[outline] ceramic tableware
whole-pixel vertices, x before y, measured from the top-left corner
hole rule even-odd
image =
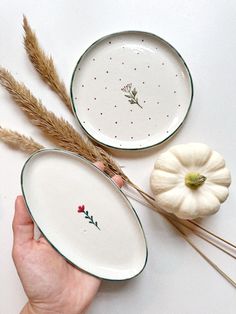
[[[100,39],[88,48],[77,63],[71,83],[71,97],[75,114],[84,131],[92,138],[102,144],[114,148],[131,150],[148,148],[163,142],[175,133],[183,123],[191,105],[193,94],[193,88],[191,76],[187,66],[181,56],[169,43],[157,36],[149,33],[136,31],[127,31],[109,35]]]

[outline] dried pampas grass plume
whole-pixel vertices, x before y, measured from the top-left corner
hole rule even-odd
[[[45,148],[40,144],[35,141],[30,137],[26,137],[25,135],[18,133],[18,132],[3,128],[0,125],[0,138],[3,142],[12,147],[16,149],[20,149],[22,151],[26,153],[31,154],[35,152],[40,149],[41,149]]]
[[[61,99],[65,104],[72,113],[71,101],[70,103],[70,98],[67,93],[64,82],[60,79],[55,67],[52,57],[48,57],[39,45],[37,38],[35,34],[32,30],[28,22],[26,17],[24,15],[23,20],[23,27],[25,32],[24,39],[24,45],[29,58],[37,71],[40,75],[43,80]]]

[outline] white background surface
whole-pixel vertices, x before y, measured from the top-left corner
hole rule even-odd
[[[147,0],[143,1],[120,0],[114,1],[75,1],[26,1],[0,0],[0,64],[8,68],[18,79],[23,81],[44,104],[76,125],[74,120],[53,93],[41,82],[27,58],[22,45],[22,13],[26,14],[44,49],[53,55],[59,72],[68,86],[75,63],[84,50],[94,41],[104,35],[114,32],[133,29],[153,32],[170,42],[182,55],[189,67],[193,77],[195,92],[192,109],[182,129],[165,145],[145,152],[133,153],[116,153],[117,158],[131,179],[147,190],[150,172],[157,155],[172,145],[194,141],[204,142],[223,154],[232,173],[233,181],[229,198],[218,214],[201,222],[212,230],[235,243],[236,203],[235,191],[236,159],[235,125],[236,107],[235,77],[236,69],[236,18],[236,1],[178,1],[174,0],[156,1]],[[87,312],[90,314],[232,314],[236,312],[235,289],[211,268],[159,215],[136,203],[135,205],[146,233],[149,249],[149,257],[147,265],[143,273],[135,279],[125,282],[104,282],[93,304]],[[0,314],[18,314],[26,299],[11,258],[12,234],[11,225],[15,196],[20,193],[19,175],[23,164],[27,156],[20,152],[12,150],[0,142],[0,292]],[[32,136],[49,147],[50,143],[46,142],[35,127],[33,127],[10,99],[6,92],[0,88],[0,125],[11,128]],[[199,246],[219,265],[236,280],[236,262],[199,241]]]

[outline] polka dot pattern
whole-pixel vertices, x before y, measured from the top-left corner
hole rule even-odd
[[[88,49],[77,69],[80,73],[75,78],[73,84],[74,103],[79,120],[81,120],[85,130],[94,137],[103,143],[113,147],[136,148],[151,146],[163,141],[178,128],[185,116],[191,101],[192,91],[187,69],[178,55],[165,42],[145,33],[145,38],[141,38],[143,33],[135,32],[136,36],[129,37],[129,32],[118,34],[106,42],[102,41]],[[130,91],[122,91],[123,87],[131,85]],[[165,53],[169,48],[169,54]]]

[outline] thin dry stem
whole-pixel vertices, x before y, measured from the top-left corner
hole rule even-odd
[[[31,154],[40,149],[44,148],[43,146],[35,141],[30,137],[26,137],[25,135],[18,133],[18,132],[3,128],[0,125],[0,138],[3,142],[12,147],[16,149],[19,149],[24,152]]]
[[[132,198],[143,205],[146,206],[162,215],[167,216],[172,220],[185,227],[189,229],[197,236],[203,238],[208,242],[215,246],[229,255],[235,258],[236,258],[236,256],[232,255],[231,253],[227,251],[227,253],[226,252],[223,248],[221,248],[213,242],[207,238],[205,237],[210,237],[214,238],[215,241],[219,241],[222,244],[231,246],[234,250],[236,248],[235,244],[232,243],[226,240],[198,224],[193,221],[189,220],[182,220],[171,214],[165,212],[156,206],[155,202],[151,201],[149,197],[151,197],[148,195],[147,197],[144,193],[143,195],[142,190],[135,189],[141,195],[144,200],[143,200],[135,195],[134,195],[125,189],[123,189],[126,195]],[[200,235],[199,231],[200,232],[205,233],[206,236],[204,236]]]
[[[209,264],[210,265],[226,280],[235,288],[236,288],[236,282],[231,278],[217,265],[207,256],[190,240],[185,232],[177,226],[178,225],[169,218],[170,217],[165,216],[165,217],[179,232],[186,241],[191,245],[193,249],[203,257]]]
[[[215,246],[222,251],[232,257],[235,258],[235,256],[222,248],[215,244],[211,241],[202,236],[195,230],[190,227],[185,225],[181,220],[174,217],[158,209],[149,198],[141,193],[141,191],[137,191],[147,202],[150,206],[150,208],[154,209],[160,214],[173,226],[178,230],[183,238],[192,246],[194,250],[198,253],[225,279],[232,285],[236,288],[236,282],[231,278],[218,266],[207,256],[189,239],[187,235],[177,224],[179,224],[183,226],[184,227],[191,229],[192,232],[197,236],[198,236],[209,243]],[[130,197],[132,197],[137,200],[139,200],[138,199],[132,196]],[[129,193],[125,192],[125,194],[129,195]],[[221,238],[218,239],[222,240]]]
[[[60,79],[55,67],[52,57],[48,57],[40,46],[38,42],[37,38],[35,34],[32,30],[28,22],[26,17],[24,15],[23,20],[23,26],[25,33],[24,40],[24,44],[25,48],[30,60],[42,79],[61,99],[72,113],[72,108],[69,95],[67,93],[66,88],[64,82]]]
[[[205,228],[201,226],[201,225],[194,221],[188,220],[189,223],[195,226],[203,231],[207,233],[213,237],[214,237],[219,240],[232,247],[235,249],[236,247],[236,245],[226,240],[212,232]]]

